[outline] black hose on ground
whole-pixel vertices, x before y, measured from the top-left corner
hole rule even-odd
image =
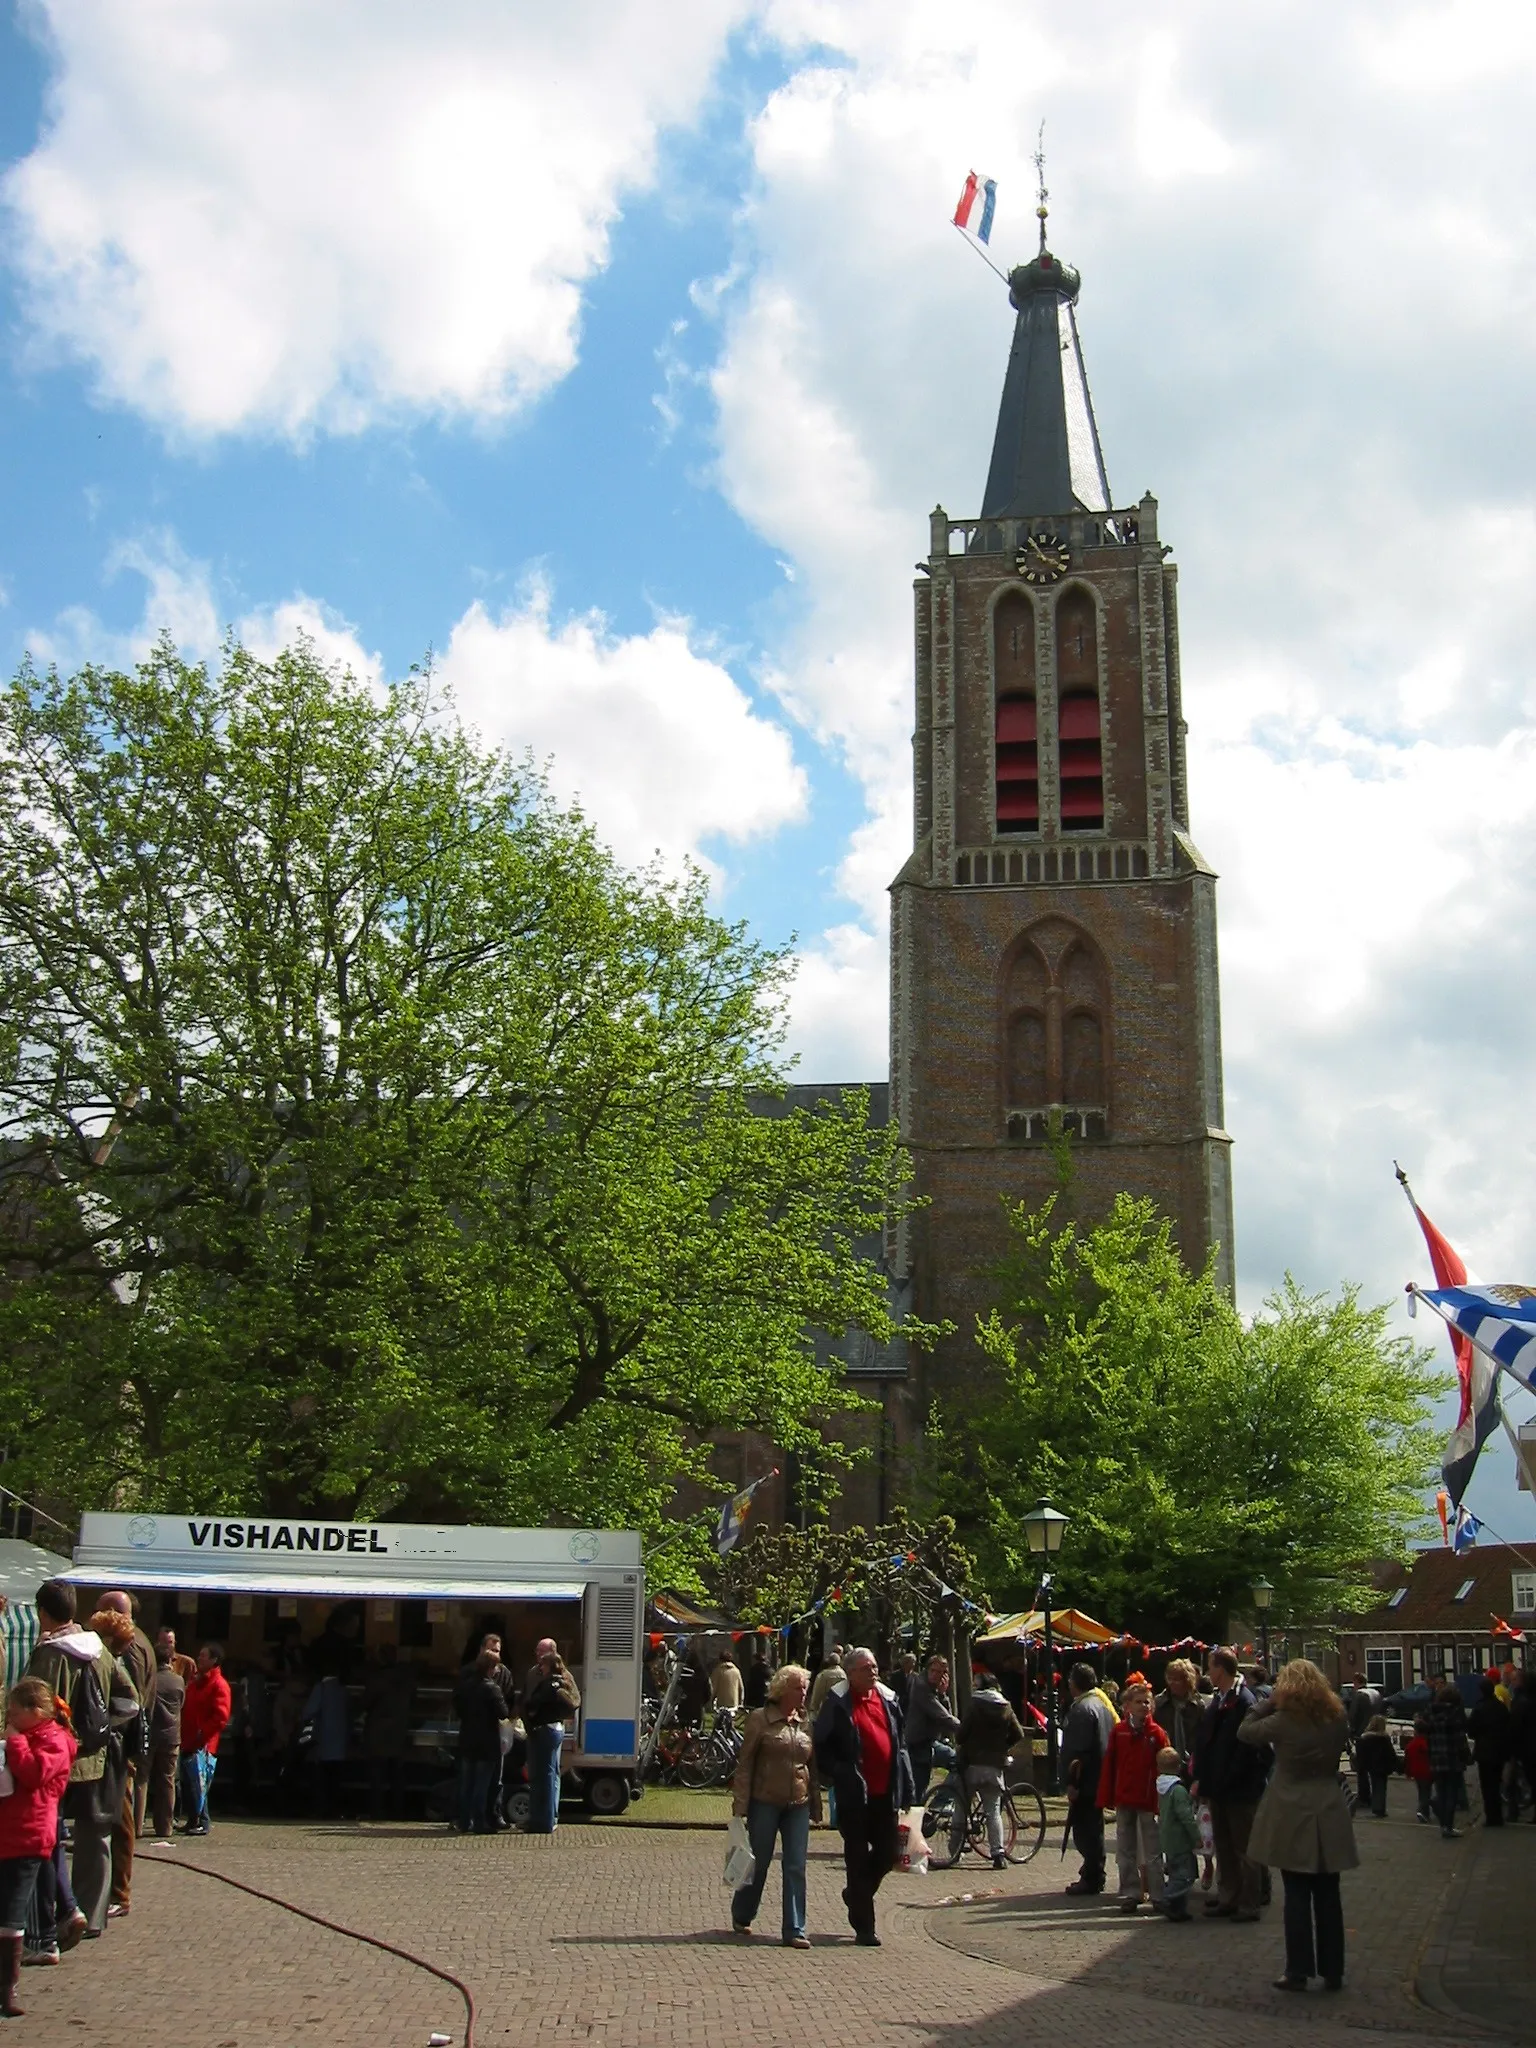
[[[328,1931],[374,1947],[428,1973],[454,1988],[464,2000],[466,2018],[463,2048],[474,2048],[476,2010],[472,1992],[464,1982],[452,1973],[405,1949],[382,1939],[343,1925],[282,1898],[220,1872],[179,1858],[156,1855],[152,1867],[176,1867],[216,1881],[294,1915]]]

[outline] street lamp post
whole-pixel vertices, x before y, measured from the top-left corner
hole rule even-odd
[[[1252,1582],[1250,1589],[1259,1620],[1261,1635],[1261,1656],[1267,1671],[1269,1662],[1268,1613],[1275,1588],[1262,1576]]]
[[[1052,1584],[1051,1561],[1059,1551],[1069,1517],[1056,1509],[1042,1496],[1022,1519],[1030,1551],[1045,1561],[1040,1589],[1044,1626],[1044,1651],[1046,1663],[1048,1785],[1052,1792],[1059,1791],[1059,1748],[1052,1626]]]

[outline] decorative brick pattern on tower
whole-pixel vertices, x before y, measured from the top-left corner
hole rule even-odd
[[[1178,656],[1176,572],[1159,537],[1156,501],[1112,510],[1076,335],[1077,276],[1043,250],[1009,279],[1018,318],[982,515],[960,520],[932,513],[929,557],[915,584],[914,851],[891,889],[891,1105],[928,1204],[886,1247],[896,1282],[910,1281],[916,1312],[958,1326],[901,1403],[915,1422],[931,1389],[975,1374],[974,1317],[990,1305],[989,1274],[1006,1246],[1003,1200],[1041,1201],[1056,1183],[1048,1135],[1058,1122],[1074,1135],[1077,1213],[1102,1213],[1120,1189],[1149,1196],[1173,1218],[1186,1260],[1198,1266],[1214,1246],[1223,1284],[1233,1284],[1230,1144],[1223,1123],[1214,876],[1190,838]]]

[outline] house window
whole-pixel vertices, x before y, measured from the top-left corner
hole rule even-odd
[[[1536,1613],[1536,1571],[1512,1574],[1512,1611],[1517,1614],[1527,1614]]]
[[[1400,1649],[1368,1648],[1365,1653],[1367,1683],[1390,1695],[1403,1688],[1403,1657]]]
[[[1476,1583],[1475,1579],[1470,1578],[1462,1582],[1453,1596],[1453,1603],[1459,1603],[1464,1602],[1472,1591]]]
[[[1396,1610],[1406,1598],[1409,1588],[1405,1585],[1394,1591],[1387,1603],[1388,1608]]]
[[[1459,1673],[1470,1673],[1479,1672],[1486,1668],[1487,1658],[1481,1647],[1477,1643],[1461,1642],[1456,1646],[1456,1668]]]
[[[1073,590],[1064,595],[1057,609],[1058,748],[1060,813],[1063,831],[1102,831],[1104,826],[1103,766],[1097,642],[1097,616],[1092,598],[1085,591]]]

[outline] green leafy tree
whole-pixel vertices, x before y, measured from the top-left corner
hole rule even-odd
[[[531,778],[473,742],[419,674],[383,695],[325,669],[304,643],[266,665],[234,645],[214,667],[186,664],[166,642],[135,673],[20,674],[0,699],[0,1085],[7,1148],[0,1162],[0,1404],[15,1480],[90,1505],[655,1524],[712,1428],[757,1427],[787,1447],[823,1443],[817,1422],[855,1405],[816,1362],[807,1330],[891,1332],[881,1276],[856,1246],[899,1208],[905,1162],[855,1093],[814,1113],[785,1114],[777,1052],[787,960],[709,914],[702,878],[628,873]]]
[[[940,1483],[955,1501],[962,1538],[975,1544],[990,1583],[1027,1604],[1039,1576],[1028,1555],[1020,1516],[1044,1492],[1071,1514],[1057,1597],[1142,1632],[1215,1631],[1261,1573],[1277,1587],[1274,1616],[1316,1620],[1370,1596],[1363,1568],[1371,1557],[1402,1553],[1423,1517],[1423,1493],[1438,1448],[1429,1413],[1445,1383],[1428,1368],[1428,1354],[1387,1333],[1385,1308],[1364,1308],[1351,1287],[1333,1299],[1306,1296],[1290,1281],[1246,1327],[1211,1274],[1184,1267],[1165,1221],[1149,1202],[1122,1195],[1102,1222],[1061,1224],[1055,1197],[1035,1212],[1017,1208],[997,1307],[978,1328],[978,1342],[993,1370],[981,1400],[940,1414]]]
[[[819,1602],[845,1632],[856,1625],[864,1630],[871,1646],[884,1651],[908,1622],[926,1637],[943,1611],[958,1613],[963,1600],[981,1603],[974,1557],[957,1536],[955,1523],[945,1515],[918,1520],[900,1509],[886,1522],[869,1531],[860,1526],[837,1531],[824,1524],[756,1530],[738,1549],[704,1567],[704,1584],[731,1612],[747,1622],[780,1626],[809,1612]]]

